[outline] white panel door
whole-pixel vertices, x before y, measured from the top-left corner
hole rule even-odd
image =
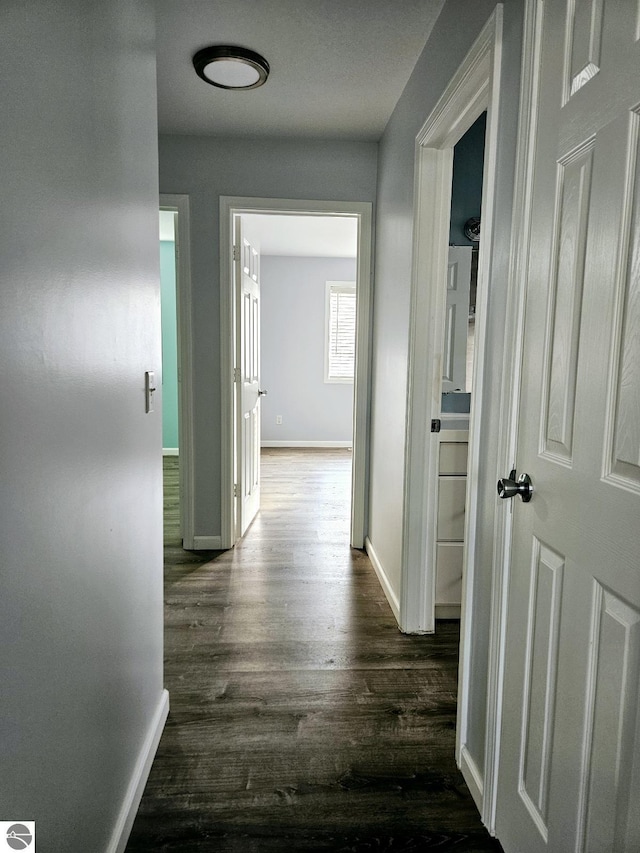
[[[504,708],[496,831],[507,853],[637,853],[640,849],[640,176],[638,164],[640,125],[640,7],[637,0],[546,0],[543,5],[539,124],[535,144],[535,167],[517,470],[531,475],[535,492],[529,504],[513,497],[514,529],[507,629]]]
[[[471,265],[472,248],[464,246],[450,246],[449,250],[447,280],[445,327],[443,355],[443,392],[460,391],[467,391],[466,382],[467,343],[469,319]]]
[[[246,222],[239,215],[235,221],[236,307],[236,357],[235,374],[237,423],[236,456],[237,534],[242,537],[260,509],[260,392],[259,388],[260,372],[260,255],[257,237],[249,232]]]

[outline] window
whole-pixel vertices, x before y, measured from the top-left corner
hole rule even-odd
[[[325,383],[352,383],[354,379],[355,357],[356,301],[356,291],[355,282],[335,281],[328,281],[326,287],[327,300],[326,305],[325,366]]]

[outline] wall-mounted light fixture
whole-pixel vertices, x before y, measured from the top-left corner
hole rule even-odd
[[[257,88],[266,82],[270,70],[268,62],[259,54],[246,48],[226,45],[217,45],[204,48],[196,53],[193,57],[193,64],[197,74],[208,83],[223,89],[245,90]]]

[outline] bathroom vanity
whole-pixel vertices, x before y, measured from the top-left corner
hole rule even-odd
[[[435,618],[460,618],[464,541],[465,512],[467,479],[468,433],[468,418],[450,419],[444,415],[438,438],[438,502],[436,540],[436,579]]]

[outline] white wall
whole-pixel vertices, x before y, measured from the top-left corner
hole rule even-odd
[[[262,440],[278,442],[351,442],[353,429],[353,384],[324,382],[325,305],[327,281],[356,281],[356,259],[263,256],[261,260],[261,381],[269,396],[262,398]],[[282,425],[276,425],[276,415],[282,415]]]
[[[162,193],[186,193],[190,197],[191,265],[193,300],[195,510],[195,532],[197,536],[219,536],[221,532],[221,442],[219,313],[220,309],[219,254],[219,196],[232,196],[374,202],[378,144],[349,142],[232,139],[170,135],[160,137],[160,185]]]
[[[496,5],[489,0],[469,4],[466,0],[447,0],[442,12],[387,127],[380,144],[378,183],[373,343],[373,389],[371,435],[369,537],[393,591],[400,597],[400,575],[403,515],[403,483],[406,419],[407,372],[413,211],[414,151],[417,134]],[[502,353],[500,346],[504,310],[509,248],[519,81],[522,1],[515,0],[504,5],[503,71],[501,85],[502,107],[498,167],[496,247],[490,291],[488,340],[495,346],[488,355],[488,380],[485,387],[482,462],[479,478],[481,515],[479,537],[481,557],[477,580],[477,632],[472,647],[471,726],[468,745],[479,768],[483,768],[488,636],[496,472],[496,441]]]
[[[0,409],[2,420],[0,435],[0,799],[2,820],[36,819],[39,851],[105,851],[152,720],[162,701],[162,537],[161,426],[159,413],[144,415],[144,370],[160,368],[160,341],[154,28],[152,11],[146,1],[26,0],[0,4],[0,149],[2,153],[2,223],[0,229]]]

